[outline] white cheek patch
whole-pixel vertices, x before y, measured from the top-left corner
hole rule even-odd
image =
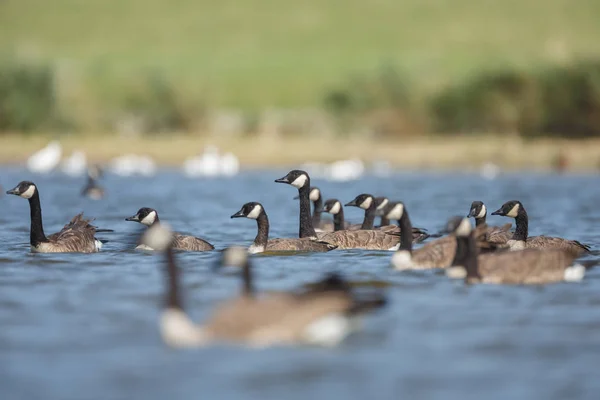
[[[485,217],[487,212],[486,207],[487,206],[483,205],[482,204],[480,212],[477,214],[476,218],[480,219]]]
[[[304,174],[302,174],[291,183],[291,185],[298,189],[304,187],[308,179],[308,177]]]
[[[341,209],[341,205],[340,202],[335,202],[333,206],[331,208],[329,212],[329,213],[334,214],[334,215],[339,213]]]
[[[383,199],[383,200],[380,205],[375,209],[378,210],[378,211],[383,209],[389,202],[389,200],[387,199]]]
[[[309,197],[311,201],[315,202],[316,201],[321,197],[319,189],[313,189],[310,193]]]
[[[457,236],[459,236],[464,237],[469,235],[471,231],[471,225],[468,219],[469,218],[463,218],[458,227],[457,227],[455,231]]]
[[[367,197],[360,205],[359,207],[366,210],[367,209],[372,205],[373,199],[372,197]]]
[[[262,207],[259,205],[255,205],[251,212],[247,214],[247,216],[246,217],[250,219],[257,219],[260,215],[262,211]]]
[[[400,220],[403,214],[404,208],[403,204],[398,204],[394,206],[394,207],[391,211],[387,213],[386,217],[387,219],[396,220]]]
[[[506,215],[506,216],[514,218],[516,218],[518,214],[520,207],[518,203],[513,206],[513,207]]]
[[[141,220],[140,219],[140,223],[145,224],[143,225],[149,226],[153,225],[156,220],[157,215],[156,211],[152,211],[145,217]]]
[[[34,185],[30,185],[28,189],[24,192],[19,195],[21,197],[27,199],[31,198],[35,193],[36,189],[36,188]]]

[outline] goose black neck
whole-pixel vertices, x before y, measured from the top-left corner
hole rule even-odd
[[[310,201],[309,194],[310,190],[308,182],[306,185],[298,189],[299,193],[300,214],[299,219],[299,237],[302,238],[308,237],[309,238],[316,238],[316,233],[313,226],[310,211]]]
[[[369,230],[374,229],[374,222],[376,215],[376,208],[375,203],[373,200],[371,205],[367,210],[366,208],[365,213],[361,229],[365,230]]]
[[[526,241],[528,236],[528,216],[525,210],[521,207],[516,218],[515,216],[516,227],[515,232],[513,236],[513,240]]]
[[[345,228],[345,223],[344,212],[342,207],[340,207],[340,209],[338,213],[334,215],[333,219],[334,223],[334,231],[338,231],[346,229]]]
[[[412,243],[413,237],[412,230],[412,225],[406,207],[398,223],[400,230],[400,245],[399,250],[406,250],[412,253]]]
[[[31,224],[30,229],[30,245],[35,246],[40,243],[48,241],[44,233],[42,219],[42,214],[39,195],[38,191],[36,190],[32,197],[29,199]]]
[[[254,246],[262,246],[266,247],[268,242],[269,228],[269,223],[267,214],[264,212],[262,212],[257,219],[257,227],[258,231],[256,236],[254,240]]]
[[[160,219],[157,213],[156,212],[156,217],[153,223],[152,222],[152,226],[156,224],[159,224],[160,223]]]
[[[390,220],[386,218],[383,216],[381,217],[380,226],[385,226],[390,224]]]
[[[243,278],[243,295],[250,297],[253,297],[255,294],[255,289],[253,283],[252,274],[249,259],[247,259],[242,268]]]
[[[323,205],[322,199],[319,195],[319,197],[317,200],[313,202],[313,213],[312,217],[313,227],[317,225],[321,222],[322,207]]]
[[[466,270],[466,282],[482,279],[479,273],[477,255],[478,257],[478,251],[473,233],[471,233],[467,236],[461,237],[456,237],[457,244],[456,251],[452,266],[463,266]]]
[[[166,302],[166,307],[171,308],[183,310],[183,306],[181,298],[179,291],[179,269],[175,263],[175,259],[174,252],[171,245],[166,252],[167,269],[168,281],[168,288]]]
[[[477,227],[481,226],[486,224],[486,215],[485,215],[481,218],[475,218],[476,226]]]

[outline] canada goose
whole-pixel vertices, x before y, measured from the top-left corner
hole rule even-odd
[[[166,254],[166,276],[168,281],[166,303],[160,319],[160,329],[162,338],[167,345],[179,348],[202,347],[218,342],[236,343],[253,347],[265,347],[277,345],[294,345],[303,344],[329,346],[337,344],[356,328],[355,319],[360,315],[385,305],[386,299],[380,294],[361,298],[357,296],[344,285],[337,284],[338,279],[326,279],[320,289],[288,293],[284,292],[259,294],[255,292],[252,282],[251,269],[246,250],[241,248],[226,249],[223,253],[224,259],[242,264],[244,280],[244,289],[242,294],[217,306],[211,317],[201,325],[196,325],[185,312],[181,298],[179,278],[180,271],[176,265],[172,244],[172,236],[167,226],[163,224],[150,227],[145,233],[142,241]]]
[[[284,177],[274,181],[278,183],[285,183],[293,186],[298,189],[299,195],[300,210],[299,219],[299,237],[318,239],[336,245],[338,249],[394,250],[398,248],[400,241],[400,236],[388,235],[385,231],[371,230],[346,230],[327,233],[316,233],[312,225],[312,221],[310,215],[310,201],[309,197],[310,177],[305,171],[297,170],[292,170]]]
[[[376,197],[374,198],[376,209],[376,216],[378,216],[381,218],[379,227],[384,226],[390,225],[390,223],[389,219],[385,218],[385,216],[383,216],[383,208],[389,203],[389,199],[387,197],[379,196],[381,197]]]
[[[214,246],[208,242],[200,238],[192,236],[175,233],[173,235],[173,248],[177,250],[192,251],[209,251],[214,249]],[[148,227],[152,226],[160,222],[158,214],[156,210],[148,207],[143,207],[138,210],[138,212],[134,215],[125,219],[127,221],[131,221],[138,222]],[[146,243],[142,242],[135,249],[151,250],[155,250]]]
[[[321,219],[322,214],[323,210],[323,202],[321,192],[319,187],[310,187],[309,197],[313,204],[313,208],[312,219],[313,226],[316,232],[334,232],[334,223],[331,221],[325,221]],[[294,197],[295,200],[299,199],[299,195]]]
[[[346,222],[344,218],[344,212],[343,207],[340,201],[336,199],[328,199],[324,204],[323,211],[329,213],[333,215],[334,231],[340,231],[346,229],[348,229],[352,226]],[[360,228],[361,225],[357,225],[357,229]]]
[[[453,235],[445,236],[427,243],[423,247],[413,250],[412,243],[412,225],[406,206],[401,202],[396,202],[387,204],[384,212],[387,219],[398,221],[400,228],[401,244],[399,248],[392,257],[391,263],[394,268],[399,270],[445,268],[449,266],[455,256],[456,248],[456,241]],[[496,245],[485,241],[485,231],[479,227],[477,230],[477,245],[486,248],[486,250],[491,251],[496,249]]]
[[[557,237],[541,236],[528,237],[528,214],[520,201],[513,200],[503,204],[501,208],[491,214],[515,218],[516,228],[511,240],[506,241],[511,250],[522,250],[526,248],[551,249],[554,248],[562,249],[572,253],[575,257],[590,251],[589,246],[580,243],[580,242]]]
[[[381,226],[377,228],[374,227],[374,222],[378,207],[385,208],[385,206],[381,207],[372,195],[368,194],[361,194],[345,205],[348,206],[353,206],[361,208],[365,211],[363,222],[360,228],[364,230],[377,229],[392,233],[399,233],[400,227],[396,225],[391,225]],[[423,228],[416,228],[412,227],[413,237],[413,243],[420,243],[429,237],[429,235]],[[389,200],[385,202],[385,205],[389,204]]]
[[[269,239],[269,224],[268,217],[262,205],[256,202],[250,202],[243,205],[241,209],[230,217],[233,218],[239,218],[243,217],[256,220],[257,224],[258,232],[252,244],[248,249],[248,252],[253,253],[291,251],[306,251],[323,252],[332,250],[337,247],[329,243],[308,238],[283,238]]]
[[[514,251],[484,254],[480,256],[468,218],[454,217],[448,223],[448,230],[454,232],[457,244],[456,254],[451,267],[446,270],[447,275],[452,278],[465,279],[467,283],[514,284],[543,284],[564,281],[580,281],[584,276],[587,268],[591,267],[593,263],[586,266],[579,264],[572,265],[576,256],[568,250],[555,248],[542,250],[532,248],[519,251]]]
[[[89,223],[93,220],[87,220],[83,218],[83,212],[77,215],[58,232],[46,237],[43,228],[39,191],[35,184],[29,181],[22,181],[14,188],[5,193],[15,195],[29,200],[31,225],[30,230],[30,243],[32,252],[47,253],[65,253],[69,252],[88,253],[98,252],[102,245],[102,241],[95,238],[96,228]]]
[[[474,218],[476,223],[476,227],[485,226],[487,231],[487,240],[494,243],[505,244],[512,236],[512,232],[509,231],[512,225],[509,223],[499,227],[491,226],[487,226],[486,218],[487,216],[487,209],[484,203],[480,201],[473,201],[468,216]]]
[[[94,200],[99,200],[103,198],[105,193],[104,189],[97,183],[97,179],[101,178],[102,172],[98,166],[93,166],[88,169],[87,182],[81,193],[83,197],[84,196]]]

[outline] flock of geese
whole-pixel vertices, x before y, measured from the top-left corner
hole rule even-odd
[[[344,205],[364,209],[363,224],[353,225],[345,222],[342,202],[336,199],[323,201],[320,190],[311,186],[308,172],[293,169],[285,176],[274,181],[292,186],[298,191],[299,209],[299,234],[293,238],[269,238],[269,218],[263,205],[256,202],[245,203],[231,218],[244,218],[257,220],[257,235],[249,248],[231,247],[221,251],[220,265],[239,267],[242,279],[240,294],[218,306],[211,317],[201,325],[194,324],[184,310],[180,286],[180,271],[176,264],[175,251],[212,251],[215,247],[206,240],[173,232],[168,224],[162,223],[156,210],[144,207],[126,220],[140,223],[148,227],[140,238],[137,248],[164,253],[167,282],[166,303],[160,321],[161,335],[167,344],[174,347],[196,347],[224,341],[259,347],[275,345],[307,344],[330,346],[337,344],[357,328],[357,318],[386,304],[386,297],[378,291],[364,293],[356,290],[338,274],[330,274],[309,287],[289,292],[257,292],[254,286],[249,254],[260,253],[275,254],[305,252],[324,252],[339,249],[362,249],[392,251],[391,266],[397,270],[444,269],[449,278],[464,280],[467,284],[545,284],[563,281],[580,281],[595,261],[575,261],[590,251],[589,247],[577,241],[556,237],[528,235],[528,214],[520,201],[508,201],[491,214],[513,218],[516,225],[490,226],[486,223],[487,207],[480,201],[473,201],[467,217],[451,217],[442,233],[430,234],[424,229],[413,227],[406,204],[363,193]],[[92,253],[99,251],[104,242],[96,237],[96,233],[110,230],[96,228],[81,214],[76,215],[61,231],[48,236],[44,232],[39,190],[33,182],[23,181],[6,193],[29,200],[31,221],[30,236],[31,251],[39,253],[73,252]],[[322,213],[333,214],[333,222],[321,220]],[[412,247],[420,242],[426,242],[418,248]],[[468,219],[475,218],[475,227]],[[375,226],[377,216],[382,220]]]

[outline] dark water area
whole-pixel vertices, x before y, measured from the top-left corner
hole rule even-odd
[[[58,174],[35,176],[22,169],[3,167],[0,172],[3,193],[24,179],[32,180],[39,186],[46,234],[56,232],[74,215],[83,210],[100,227],[116,231],[97,235],[109,241],[98,254],[30,254],[28,241],[29,211],[27,201],[13,196],[0,196],[0,398],[4,400],[24,399],[242,399],[373,398],[389,399],[598,399],[600,395],[600,269],[590,271],[582,283],[541,286],[466,286],[438,272],[396,272],[389,267],[390,252],[352,250],[294,256],[255,256],[252,260],[259,290],[291,289],[315,280],[330,271],[339,271],[352,281],[383,281],[390,303],[386,309],[365,319],[363,329],[337,348],[273,348],[260,351],[225,345],[195,350],[171,350],[160,341],[157,325],[164,289],[162,258],[133,249],[143,226],[123,220],[144,206],[152,207],[178,231],[201,236],[220,249],[233,244],[249,245],[257,231],[254,221],[228,218],[247,201],[262,201],[271,221],[271,237],[296,237],[298,230],[298,206],[293,187],[272,182],[287,170],[247,171],[233,178],[192,180],[173,170],[162,170],[155,178],[106,176],[103,181],[108,197],[98,202],[79,196],[83,181]],[[384,178],[368,176],[353,182],[314,181],[326,198],[335,197],[345,202],[364,192],[404,201],[416,226],[437,230],[452,215],[467,215],[472,200],[483,200],[492,212],[506,200],[521,199],[530,216],[530,235],[547,234],[580,240],[596,250],[589,258],[600,257],[600,177],[596,175],[509,174],[490,181],[475,174],[399,172]],[[177,254],[183,273],[186,306],[194,319],[201,322],[218,302],[238,293],[238,276],[212,271],[218,252]],[[355,223],[363,219],[360,210],[348,207],[345,217]],[[487,222],[497,225],[513,221],[492,215]]]

